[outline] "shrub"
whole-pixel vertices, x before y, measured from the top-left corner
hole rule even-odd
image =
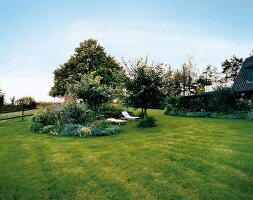
[[[74,136],[79,135],[79,131],[82,127],[81,125],[77,124],[66,124],[62,127],[64,128],[61,130],[61,135],[70,136]]]
[[[246,119],[253,120],[253,111],[249,112],[248,112],[245,117]]]
[[[62,106],[61,105],[58,109],[57,117],[58,121],[58,124],[62,125],[65,124],[87,124],[91,123],[94,120],[95,116],[94,112],[88,109],[86,105],[87,104],[81,103],[83,104],[69,104]],[[57,112],[57,109],[56,110]]]
[[[46,126],[51,125],[57,124],[56,123],[57,119],[55,115],[52,111],[44,111],[43,113],[37,114],[32,117],[32,122],[37,123],[41,123]]]
[[[189,117],[202,118],[215,118],[222,119],[247,119],[252,120],[253,118],[253,113],[251,110],[250,112],[246,111],[234,111],[229,113],[227,112],[197,112],[181,111],[177,110],[172,112],[168,115],[175,116]]]
[[[238,103],[237,105],[239,110],[250,110],[251,108],[251,101],[246,99],[240,99],[239,98]]]
[[[124,108],[120,106],[116,106],[112,104],[104,104],[100,107],[99,112],[100,114],[105,116],[107,118],[111,118],[111,117],[115,118],[119,118],[121,117],[121,113],[123,109],[124,111]]]
[[[91,131],[93,136],[103,136],[104,135],[104,131],[96,128],[93,128]]]
[[[188,110],[195,111],[202,111],[206,110],[206,106],[204,102],[204,99],[200,97],[192,99],[190,99],[189,103],[190,109]]]
[[[156,126],[156,119],[152,116],[146,116],[148,117],[139,120],[137,124],[138,127],[152,127]]]
[[[94,136],[105,136],[117,134],[121,132],[122,131],[121,127],[117,126],[112,126],[114,127],[110,127],[103,129],[94,128],[91,130],[91,134]]]
[[[55,126],[53,125],[47,125],[49,126],[45,126],[42,128],[42,132],[45,133],[50,133],[50,132],[55,130]]]
[[[170,104],[173,106],[176,106],[179,102],[179,97],[170,96],[166,98],[166,101],[167,105]]]
[[[212,96],[209,100],[208,104],[211,111],[226,112],[236,109],[237,105],[237,99],[238,95],[236,91],[235,92],[232,88],[224,87],[225,88],[220,87],[214,91]]]
[[[170,104],[168,104],[165,108],[165,113],[163,114],[168,115],[174,111],[174,109],[172,105]]]
[[[52,135],[58,135],[58,132],[57,132],[53,130],[51,130],[49,134]]]
[[[105,130],[109,136],[110,135],[117,134],[121,132],[122,130],[120,126],[112,126],[114,127],[106,128]]]
[[[58,131],[61,132],[66,124],[82,124],[89,125],[93,122],[94,118],[94,114],[95,113],[90,110],[86,108],[88,107],[84,104],[83,104],[73,105],[75,104],[69,105],[63,105],[57,104],[55,105],[47,108],[41,113],[33,116],[32,118],[32,122],[45,124],[45,126],[50,125],[55,125]]]
[[[81,137],[85,137],[93,135],[92,134],[91,129],[88,127],[82,127],[79,131],[79,136]]]
[[[44,126],[42,123],[33,123],[32,122],[31,129],[34,133],[42,133],[42,130]]]
[[[93,125],[93,126],[91,130],[91,134],[94,136],[103,136],[117,134],[121,132],[122,131],[121,127],[117,126],[111,126],[110,123],[104,120],[100,120],[102,121],[96,121]]]
[[[137,116],[137,117],[142,118],[144,118],[144,113],[143,112],[139,112]],[[128,112],[131,116],[134,116],[132,113]]]
[[[103,129],[109,128],[110,123],[108,121],[104,120],[99,120],[101,121],[95,121],[92,127],[96,129],[105,130]]]
[[[103,136],[108,135],[106,131],[104,130],[108,128],[109,128],[109,122],[108,122],[104,120],[99,120],[101,121],[95,121],[92,127],[93,127],[92,130],[92,135],[95,136]]]

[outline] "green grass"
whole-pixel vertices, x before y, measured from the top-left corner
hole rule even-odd
[[[28,118],[23,121],[17,120],[0,121],[0,199],[253,199],[253,125],[252,121],[234,120],[200,119],[165,116],[162,111],[149,110],[150,114],[156,115],[158,122],[158,127],[144,129],[136,127],[136,122],[128,122],[124,127],[124,132],[118,135],[83,139],[79,138],[50,136],[46,135],[34,134],[29,130],[30,122]]]

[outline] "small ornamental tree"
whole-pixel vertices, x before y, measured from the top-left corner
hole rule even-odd
[[[80,99],[88,105],[92,110],[97,111],[102,104],[108,102],[110,98],[110,93],[108,87],[105,86],[101,84],[101,79],[103,78],[99,76],[95,76],[95,73],[90,73],[90,74],[82,76],[81,81],[74,85],[74,89],[73,87],[74,93],[78,99]]]
[[[147,116],[147,109],[152,108],[157,108],[163,102],[165,98],[165,94],[163,92],[163,82],[164,72],[160,63],[154,66],[149,66],[146,59],[146,62],[141,59],[131,64],[132,68],[128,68],[129,73],[126,79],[126,86],[127,92],[126,101],[127,105],[131,106],[135,108],[141,108],[145,119]]]

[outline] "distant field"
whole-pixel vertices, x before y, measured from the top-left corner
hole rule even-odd
[[[135,122],[128,122],[124,127],[124,132],[118,135],[84,139],[68,137],[62,137],[34,134],[29,129],[30,123],[29,118],[4,121],[0,121],[0,199],[140,199],[253,199],[253,121],[234,120],[200,119],[165,116],[162,111],[148,111],[158,118],[158,127],[146,129],[137,128]]]
[[[22,115],[22,111],[18,111],[18,112],[1,113],[0,114],[0,120],[8,118],[17,117],[23,116]],[[35,109],[33,110],[28,110],[24,111],[24,115],[31,115],[39,111]]]

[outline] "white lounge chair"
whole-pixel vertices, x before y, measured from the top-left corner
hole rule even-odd
[[[127,121],[125,120],[118,119],[112,118],[108,118],[107,121],[113,123],[119,124],[120,125],[125,123]]]
[[[139,117],[135,117],[130,115],[129,114],[127,111],[123,111],[122,114],[126,119],[133,119],[131,120],[139,119]]]

